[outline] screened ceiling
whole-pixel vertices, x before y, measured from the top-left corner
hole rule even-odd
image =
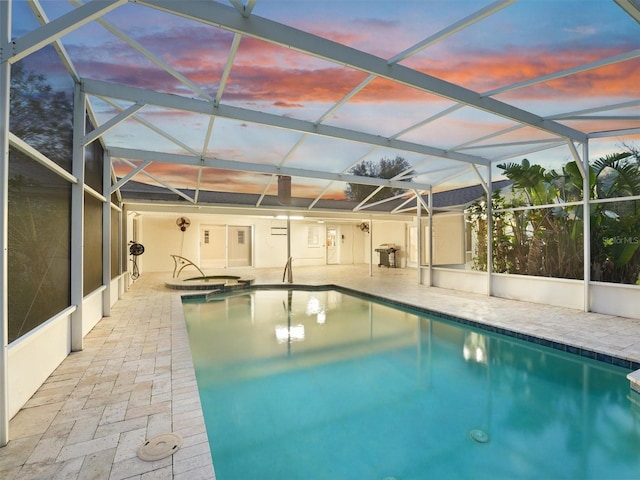
[[[591,160],[640,143],[640,4],[638,0],[513,0],[492,2],[477,0],[228,0],[48,1],[13,1],[11,63],[31,62],[53,82],[62,71],[82,84],[96,128],[87,140],[101,141],[113,164],[114,183],[125,202],[172,201],[181,205],[278,206],[278,177],[291,177],[292,209],[406,212],[416,208],[416,196],[459,189],[502,179],[499,164],[527,159],[551,169],[584,155],[586,142]],[[354,166],[401,157],[409,167],[389,180],[353,175]],[[348,183],[402,189],[388,201],[347,201]]]

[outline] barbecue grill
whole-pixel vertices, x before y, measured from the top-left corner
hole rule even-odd
[[[379,260],[378,267],[385,266],[389,268],[397,268],[396,256],[396,252],[400,249],[393,244],[382,244],[374,250],[379,253]]]

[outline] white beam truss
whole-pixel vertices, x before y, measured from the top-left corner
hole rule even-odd
[[[637,58],[640,56],[640,48],[633,51],[575,67],[525,81],[509,85],[483,93],[481,97],[495,95],[542,83],[598,68]],[[485,136],[466,142],[459,147],[455,147],[451,150],[457,151],[463,146],[473,145],[488,138],[493,138],[509,132],[523,127],[523,125],[517,125],[506,130],[501,133],[497,132],[489,136]],[[458,104],[450,107],[436,114],[422,122],[423,125],[438,119],[456,111],[465,105]],[[564,114],[557,115],[544,117],[547,120],[551,120],[564,119]],[[590,109],[593,111],[599,111],[599,109]]]
[[[85,136],[83,143],[86,146],[104,135],[109,131],[135,114],[146,106],[144,103],[139,102],[132,105],[107,121]]]
[[[168,184],[156,176],[151,173],[144,170],[147,165],[151,163],[150,160],[149,163],[145,162],[144,166],[139,170],[141,172],[165,188],[166,188],[175,193],[186,200],[191,203],[195,203],[195,200],[187,195],[176,188]],[[121,160],[130,166],[136,168],[136,165],[125,158],[121,157]],[[109,150],[109,155],[112,156],[120,157],[120,155],[112,154],[115,149]]]
[[[599,138],[606,138],[640,134],[640,127],[636,128],[623,129],[607,131],[593,132],[588,134],[588,138],[592,139]]]
[[[68,34],[122,5],[127,3],[129,0],[105,0],[101,1],[93,1],[55,19],[11,42],[8,51],[0,51],[0,61],[7,61],[14,63],[20,60]]]
[[[404,181],[352,175],[322,171],[287,167],[278,167],[272,165],[248,162],[240,162],[210,157],[203,157],[135,149],[113,147],[109,149],[109,154],[114,157],[125,159],[160,162],[196,166],[200,165],[225,170],[249,172],[264,174],[289,176],[294,177],[329,180],[340,182],[356,183],[366,185],[382,186],[407,189],[412,188],[425,190],[429,189],[431,185],[412,182],[410,183]]]
[[[169,0],[139,0],[139,3],[200,22],[291,49],[338,64],[343,65],[458,102],[565,138],[569,138],[582,142],[587,141],[584,133],[489,97],[440,79],[397,64],[389,64],[386,60],[315,35],[254,15],[248,18],[239,15],[234,8],[203,0],[194,0],[187,2],[176,2]]]
[[[136,115],[132,117],[132,119],[156,133],[177,146],[197,156],[197,151],[190,146],[182,142],[178,139],[169,133],[162,129]],[[100,97],[100,101],[101,100],[110,105],[116,109],[120,111],[126,110],[121,106],[114,102],[108,98]]]
[[[132,102],[142,102],[157,106],[207,115],[212,115],[223,118],[262,125],[321,136],[342,139],[372,145],[417,153],[468,163],[488,165],[490,160],[481,157],[448,151],[416,143],[387,138],[364,132],[327,125],[320,125],[310,122],[222,104],[216,105],[210,102],[133,87],[96,80],[82,79],[82,87],[84,92],[90,95],[125,100]]]
[[[73,80],[77,82],[79,79],[79,75],[74,67],[68,54],[60,39],[57,39],[53,44],[53,46],[68,72],[69,72]],[[44,10],[38,0],[28,0],[28,5],[38,20],[41,25],[49,23],[49,20]]]
[[[499,0],[455,23],[407,49],[388,60],[389,65],[397,63],[418,53],[430,46],[499,11],[512,3],[516,0]],[[378,76],[371,74],[323,114],[315,123],[321,123],[347,103],[359,92],[372,82]],[[423,122],[419,122],[389,137],[395,139],[421,126]],[[283,164],[295,152],[308,136],[306,133],[287,154],[283,160]],[[330,182],[318,197],[317,196],[312,205],[319,201],[332,184]],[[342,172],[347,173],[354,165]],[[361,157],[363,161],[368,155]],[[268,184],[264,191],[266,192],[269,186]]]
[[[614,0],[621,8],[637,22],[640,23],[640,0]]]
[[[96,22],[119,39],[126,43],[153,63],[168,73],[175,78],[182,84],[197,94],[206,99],[212,100],[211,96],[197,85],[172,67],[159,57],[151,52],[138,42],[123,32],[110,22],[99,17]],[[68,0],[73,4],[77,6],[83,5],[81,1],[77,0]]]

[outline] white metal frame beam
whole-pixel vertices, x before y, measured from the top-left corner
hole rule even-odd
[[[74,81],[78,81],[79,76],[73,65],[67,52],[60,39],[55,41],[53,45],[65,67],[72,77]],[[49,23],[49,20],[43,8],[38,0],[28,0],[29,6],[39,22],[43,25]]]
[[[136,174],[141,172],[162,186],[175,193],[189,202],[193,204],[195,200],[174,187],[161,180],[161,179],[151,173],[144,170],[151,162],[145,161],[145,164],[139,167],[139,171],[136,170]],[[125,158],[122,158],[122,162],[123,161],[135,169],[137,169],[136,165],[131,162]],[[111,155],[112,151],[109,151],[110,156],[114,156]]]
[[[483,93],[483,97],[512,91],[576,74],[585,72],[594,69],[633,59],[640,56],[640,49],[629,52],[561,71],[509,85]],[[421,126],[434,121],[458,110],[465,105],[460,104],[456,104],[440,112],[425,120],[419,124]],[[463,146],[472,145],[491,137],[499,136],[503,133],[521,128],[525,125],[518,125],[508,129],[504,132],[498,132],[493,134],[489,137],[485,136],[466,142],[460,146],[452,148],[453,151],[458,151]],[[554,120],[564,119],[569,114],[559,114],[551,116],[545,116],[545,120]],[[606,111],[607,109],[596,108],[589,111]],[[623,107],[614,107],[617,108],[625,108]]]
[[[84,290],[84,235],[85,171],[85,150],[83,144],[85,133],[86,103],[86,96],[76,84],[74,95],[73,125],[72,175],[78,180],[72,185],[71,194],[71,233],[70,238],[71,256],[70,271],[71,281],[70,288],[71,306],[76,308],[71,317],[70,331],[71,343],[71,351],[83,351],[83,326],[84,310],[83,306]]]
[[[8,281],[8,215],[9,141],[10,101],[10,81],[11,65],[5,61],[0,61],[0,207],[1,211],[0,222],[0,284],[2,288],[0,295],[0,447],[6,446],[9,441],[9,398],[8,385],[9,381],[8,354]],[[0,52],[9,46],[11,39],[12,13],[12,1],[0,1]]]
[[[210,95],[197,85],[172,67],[162,59],[150,51],[138,42],[123,32],[110,22],[99,17],[96,22],[122,41],[126,43],[153,63],[171,75],[184,85],[195,93],[207,99],[212,99]],[[78,7],[83,5],[81,1],[77,0],[69,0],[69,2]]]
[[[137,113],[147,105],[139,102],[132,105],[93,130],[88,134],[84,136],[83,143],[86,146],[107,133],[107,132]]]
[[[154,91],[96,80],[81,79],[82,90],[87,94],[149,104],[166,108],[196,113],[245,122],[252,123],[321,136],[336,138],[366,144],[406,151],[474,164],[487,165],[491,162],[482,157],[453,152],[424,145],[395,139],[390,139],[364,132],[326,125],[311,122],[228,105],[215,105],[211,102],[169,94]]]
[[[515,0],[498,0],[476,12],[447,27],[424,40],[406,49],[388,60],[388,64],[395,64],[418,53],[428,47],[458,32],[499,11],[515,2]],[[337,102],[318,119],[315,123],[321,123],[347,103],[359,92],[372,82],[377,76],[369,73],[369,76]],[[286,154],[281,163],[282,166],[307,138],[308,134],[304,134],[292,149]],[[390,137],[394,139],[421,126],[422,122],[406,128]],[[330,182],[323,191],[317,196],[312,205],[318,202],[331,185]],[[271,183],[271,181],[264,189],[263,197]],[[369,155],[366,155],[361,159],[364,160]],[[347,169],[342,172],[347,173],[349,169]]]
[[[398,64],[390,64],[387,60],[341,44],[255,15],[245,18],[233,8],[205,0],[194,0],[187,2],[177,2],[170,0],[139,0],[138,3],[200,22],[252,37],[269,43],[278,45],[346,66],[458,102],[563,137],[582,142],[586,141],[586,135],[582,132],[489,97],[457,85]]]
[[[621,8],[637,22],[640,23],[640,0],[614,0]]]
[[[117,147],[113,147],[108,150],[110,155],[117,158],[165,163],[210,167],[225,170],[249,172],[274,175],[281,175],[295,177],[335,181],[396,188],[427,190],[432,186],[427,184],[345,174],[286,167],[279,167],[272,165],[247,162],[241,162],[209,157],[203,157],[161,152],[153,152],[146,150],[132,149]]]
[[[0,51],[0,61],[7,61],[14,63],[71,32],[81,27],[120,6],[127,3],[129,0],[103,0],[101,1],[93,1],[75,9],[14,40],[10,44],[12,48]]]

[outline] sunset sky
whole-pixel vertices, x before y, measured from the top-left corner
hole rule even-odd
[[[640,26],[612,0],[521,0],[399,62],[405,66],[483,94],[535,78],[620,55],[635,52],[630,59],[570,76],[494,94],[493,98],[543,117],[637,100],[640,89]],[[258,0],[252,13],[389,60],[399,53],[490,4],[475,0],[321,0]],[[243,36],[220,103],[314,122],[366,78],[366,73]],[[209,117],[147,106],[137,116],[174,136],[183,146],[167,140],[132,118],[106,135],[108,145],[180,153],[206,150],[207,156],[228,160],[279,165],[301,137],[300,133],[217,118],[210,141],[204,148]],[[104,19],[193,82],[212,98],[216,97],[233,38],[232,33],[136,4],[126,4],[105,15]],[[95,21],[62,38],[79,76],[203,99],[192,91]],[[322,123],[390,137],[455,105],[452,101],[377,77]],[[457,172],[437,158],[339,140],[310,135],[286,161],[286,166],[326,171],[343,171],[361,158],[371,160],[402,155],[421,173],[415,180],[445,189],[478,182],[476,177],[461,165],[459,176],[446,180]],[[448,150],[516,125],[513,121],[466,106],[397,138]],[[527,127],[475,144],[463,153],[481,156],[498,163],[526,158],[552,168],[571,160],[567,145],[530,153],[531,146],[485,147],[496,143],[550,139],[550,134]],[[269,175],[213,170],[203,174],[200,187],[215,190],[262,193],[269,183]],[[595,114],[633,117],[605,124],[599,120],[559,120],[564,124],[585,132],[639,127],[640,106],[636,103],[626,108]],[[180,188],[195,188],[198,168],[154,163],[146,170]],[[53,86],[65,84],[58,79],[62,68],[49,47],[22,60],[31,68],[44,72]],[[640,145],[640,134],[591,141],[590,152],[592,159],[621,149],[622,143]],[[13,37],[19,37],[39,25],[25,1],[14,1]],[[293,195],[314,198],[329,184],[325,180],[293,179]],[[40,0],[50,21],[75,8],[72,2]],[[100,122],[108,121],[119,110],[99,99],[90,99]],[[345,185],[337,183],[330,187],[324,198],[341,198]],[[124,175],[132,166],[116,161],[118,175]],[[276,192],[274,181],[268,193]]]

